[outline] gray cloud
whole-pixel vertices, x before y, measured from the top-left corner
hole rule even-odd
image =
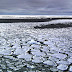
[[[39,14],[71,14],[72,10],[72,0],[0,0],[0,14],[36,14],[34,15]]]

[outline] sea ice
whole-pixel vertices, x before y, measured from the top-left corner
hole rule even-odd
[[[14,54],[19,55],[25,52],[22,50],[24,49],[18,48],[17,47],[14,53]]]
[[[34,56],[33,55],[33,60],[31,61],[35,63],[39,63],[43,62],[42,57]]]
[[[43,52],[41,52],[37,50],[36,52],[30,52],[34,55],[39,56],[45,56],[45,53]]]
[[[67,65],[59,64],[61,65],[57,66],[58,69],[63,70],[67,70],[68,66]]]
[[[70,66],[69,71],[71,71],[72,72],[72,66]]]
[[[55,63],[49,60],[45,61],[42,63],[53,66],[55,65]]]
[[[54,53],[56,54],[52,54],[52,56],[60,59],[64,59],[68,56],[67,55],[59,53]]]
[[[69,65],[69,62],[67,61],[57,61],[57,64],[62,64]]]
[[[17,56],[18,58],[22,58],[26,60],[26,61],[30,61],[32,57],[32,55],[27,53],[23,54]]]
[[[33,40],[31,40],[26,43],[31,44],[41,44],[39,43],[32,39]]]
[[[70,63],[72,63],[72,58],[69,58],[68,61]]]

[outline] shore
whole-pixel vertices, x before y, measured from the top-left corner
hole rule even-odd
[[[0,15],[0,23],[12,23],[25,22],[48,22],[52,20],[56,20],[65,19],[72,19],[72,16],[63,16],[59,15],[61,16],[51,15]]]

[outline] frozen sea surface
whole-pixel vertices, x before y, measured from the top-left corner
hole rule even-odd
[[[58,71],[59,72],[68,71],[72,71],[72,27],[61,28],[57,29],[59,28],[39,29],[34,29],[34,26],[43,24],[47,25],[45,24],[50,24],[51,22],[55,24],[58,23],[68,24],[70,22],[71,24],[72,20],[53,20],[55,21],[47,22],[41,22],[31,23],[33,22],[27,23],[0,23],[0,71],[3,72],[52,72],[50,71],[54,72]]]

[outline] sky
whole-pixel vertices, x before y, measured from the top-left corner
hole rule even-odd
[[[72,0],[0,0],[0,15],[72,15]]]

